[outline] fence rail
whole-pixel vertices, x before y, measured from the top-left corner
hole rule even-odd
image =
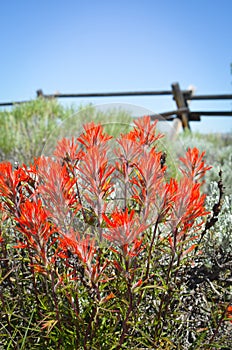
[[[232,116],[232,111],[190,111],[189,105],[189,101],[194,100],[232,100],[232,94],[223,94],[201,95],[194,95],[192,90],[181,90],[178,82],[171,85],[172,89],[171,90],[151,91],[135,91],[119,92],[81,93],[73,94],[75,93],[67,94],[56,93],[54,94],[44,94],[42,90],[37,90],[37,98],[45,98],[49,99],[58,98],[84,98],[113,97],[136,96],[165,96],[172,95],[177,105],[177,109],[172,111],[165,112],[158,114],[151,115],[151,119],[166,120],[175,120],[177,124],[182,125],[183,129],[190,129],[190,121],[200,121],[202,116]],[[16,102],[0,102],[0,107],[15,106],[15,105],[30,102],[28,101],[18,101]]]

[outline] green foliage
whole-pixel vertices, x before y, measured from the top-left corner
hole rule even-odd
[[[5,110],[0,113],[1,122],[0,127],[1,138],[0,141],[0,152],[2,160],[6,160],[22,162],[29,162],[33,160],[33,158],[40,155],[48,137],[56,125],[58,118],[65,119],[70,111],[63,109],[55,100],[49,100],[39,99],[23,104],[14,106],[10,111]]]
[[[106,131],[114,137],[119,136],[121,132],[127,132],[128,126],[131,122],[131,116],[127,112],[120,109],[112,109],[106,112],[100,110],[90,105],[77,107],[73,106],[69,107],[65,107],[60,104],[54,99],[49,99],[39,98],[26,103],[16,105],[10,110],[5,110],[0,112],[0,136],[0,161],[7,160],[14,162],[29,164],[37,157],[43,154],[47,155],[52,153],[58,140],[63,137],[78,136],[82,131],[82,124],[93,121],[100,122],[105,126]]]
[[[212,209],[219,199],[218,182],[218,169],[222,167],[225,194],[216,222],[205,234],[199,244],[197,252],[193,251],[182,259],[170,248],[165,223],[159,223],[159,231],[152,227],[148,229],[144,238],[144,249],[138,256],[128,259],[103,245],[98,248],[101,264],[105,261],[109,262],[101,276],[101,282],[96,285],[90,283],[84,272],[77,256],[69,257],[70,266],[66,267],[62,258],[57,258],[55,266],[49,266],[43,274],[35,270],[32,263],[33,253],[30,249],[14,249],[15,245],[23,240],[15,221],[0,212],[0,236],[4,241],[0,245],[0,349],[90,349],[167,349],[194,350],[232,348],[231,339],[232,324],[226,318],[225,308],[231,303],[232,259],[232,236],[231,157],[232,147],[229,141],[218,137],[194,135],[181,135],[180,140],[183,147],[174,149],[173,145],[162,139],[158,141],[158,150],[167,152],[168,178],[179,175],[177,168],[177,158],[185,148],[196,146],[202,151],[206,151],[205,159],[213,168],[206,180],[205,189],[208,193],[206,205],[210,217],[214,214]],[[78,136],[82,130],[82,124],[92,120],[102,122],[108,133],[116,137],[121,133],[127,132],[131,119],[126,112],[115,110],[105,113],[97,111],[93,106],[64,108],[54,100],[38,99],[26,105],[17,106],[10,112],[1,112],[1,133],[0,146],[2,158],[29,164],[36,156],[52,154],[57,140],[63,137]],[[57,248],[57,236],[55,232],[48,245],[48,253],[52,256]],[[132,286],[131,277],[135,283],[145,274],[148,265],[146,256],[149,256],[149,278],[144,278],[143,283]],[[115,268],[112,261],[116,261],[122,265]],[[119,340],[123,333],[125,337],[119,346]],[[192,231],[191,239],[196,235]],[[73,275],[73,266],[77,275]],[[126,265],[130,260],[130,268]]]

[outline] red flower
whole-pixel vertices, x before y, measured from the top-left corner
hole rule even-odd
[[[84,128],[85,132],[81,134],[81,135],[77,140],[84,145],[86,149],[87,149],[94,146],[99,146],[104,147],[107,141],[113,137],[103,132],[103,128],[100,124],[95,126],[94,122],[84,124]]]
[[[133,185],[132,189],[134,193],[133,198],[138,201],[140,205],[144,205],[147,211],[150,205],[156,201],[157,196],[157,192],[164,178],[163,177],[165,169],[164,166],[161,170],[160,161],[160,153],[155,152],[153,148],[148,152],[144,152],[141,157],[139,162],[135,166],[136,168],[135,175],[132,179],[131,182]]]
[[[116,149],[115,152],[116,156],[118,157],[121,162],[121,163],[125,163],[129,165],[133,165],[136,161],[137,162],[140,155],[142,151],[141,147],[135,142],[127,137],[127,135],[124,135],[120,138],[122,139],[117,139],[117,142],[120,146],[120,148]],[[118,168],[120,167],[118,166],[117,166]]]
[[[67,219],[70,213],[70,209],[74,209],[73,214],[80,209],[80,205],[77,200],[76,195],[75,187],[76,179],[71,177],[65,165],[62,165],[55,161],[50,158],[41,157],[37,162],[38,186],[37,192],[43,197],[44,204],[49,211],[53,219],[57,226],[63,226]]]
[[[230,305],[227,307],[226,316],[229,320],[231,324],[232,322],[232,305]]]
[[[200,184],[192,183],[191,179],[184,177],[180,182],[178,190],[178,194],[175,202],[173,216],[175,222],[176,222],[177,226],[182,225],[184,226],[183,229],[186,230],[191,227],[192,227],[196,219],[207,215],[210,213],[206,211],[204,205],[206,195],[201,195],[200,190]]]
[[[178,184],[176,180],[172,179],[171,178],[169,183],[165,183],[157,189],[157,194],[155,206],[157,211],[157,216],[159,217],[159,221],[162,221],[166,219],[168,220],[168,216],[169,217],[174,206],[178,195]]]
[[[135,211],[133,210],[129,213],[127,207],[125,211],[120,210],[116,209],[111,215],[110,219],[103,213],[103,218],[106,223],[107,227],[107,231],[102,235],[111,242],[113,242],[120,246],[124,246],[130,244],[138,238],[139,236],[147,227],[146,225],[141,223],[138,216],[135,216]]]
[[[102,213],[106,211],[108,203],[107,199],[114,190],[113,186],[112,175],[115,169],[108,161],[106,153],[106,149],[103,150],[98,147],[100,146],[93,146],[88,149],[85,155],[80,163],[77,167],[80,180],[81,178],[79,189],[80,195],[82,199],[82,203],[84,208],[86,202],[91,209],[89,212],[93,214],[92,218],[88,218],[88,213],[83,208],[82,212],[86,221],[91,225],[95,224],[101,227],[102,219]]]
[[[5,204],[11,212],[17,211],[19,204],[23,199],[22,191],[23,183],[29,190],[29,186],[27,186],[27,182],[30,178],[25,167],[14,170],[10,162],[4,162],[0,164],[0,195],[5,198]]]
[[[23,248],[28,247],[32,249],[36,254],[35,256],[37,261],[42,261],[45,266],[48,262],[47,253],[48,243],[49,239],[54,232],[52,225],[48,220],[48,216],[46,211],[42,205],[42,201],[39,199],[35,202],[28,200],[20,205],[20,217],[14,219],[18,222],[17,230],[21,232],[25,239],[25,243],[20,243],[14,248]]]
[[[192,233],[198,231],[201,227],[203,223],[203,220],[196,220],[202,218],[209,214],[205,209],[204,205],[205,199],[205,195],[201,195],[200,190],[200,184],[196,183],[193,183],[191,178],[184,177],[180,182],[177,191],[174,203],[172,208],[170,220],[166,223],[170,225],[173,237],[169,236],[169,242],[171,247],[175,249],[176,245],[183,239],[185,240],[187,234],[191,231]],[[184,253],[190,252],[193,249],[189,248],[190,249]],[[197,239],[196,235],[194,238]]]
[[[91,283],[96,283],[99,279],[108,265],[109,261],[107,260],[101,265],[99,260],[95,253],[96,253],[95,240],[88,235],[84,237],[77,232],[71,229],[69,233],[59,238],[60,242],[59,247],[60,251],[58,254],[60,257],[65,259],[68,266],[73,268],[74,275],[77,271],[75,266],[72,266],[71,261],[68,259],[73,256],[78,257],[80,263],[84,268],[83,272],[87,277]]]
[[[163,137],[163,135],[161,134],[156,134],[157,120],[156,121],[152,123],[150,117],[151,116],[145,116],[143,117],[138,119],[134,121],[135,126],[132,132],[130,138],[134,132],[134,137],[140,145],[145,145],[149,146],[153,145],[154,147],[154,142]]]
[[[71,140],[67,138],[63,138],[62,140],[58,141],[54,154],[59,159],[69,161],[76,163],[76,161],[82,158],[84,154],[85,153],[81,150],[78,150],[79,146],[77,142],[76,144],[73,137]]]
[[[61,236],[59,239],[60,243],[59,244],[59,248],[63,252],[64,256],[68,257],[68,255],[70,255],[65,253],[70,252],[74,255],[78,256],[79,259],[85,264],[89,266],[91,266],[92,261],[96,250],[95,245],[95,241],[88,235],[84,238],[78,233],[80,232],[76,232],[72,229],[70,229],[69,233]]]
[[[202,178],[205,175],[206,171],[212,168],[211,166],[205,166],[205,163],[203,159],[205,152],[200,153],[199,155],[199,151],[196,147],[192,149],[188,148],[187,152],[185,157],[181,157],[180,159],[185,166],[185,169],[181,168],[182,173],[186,176],[191,178],[193,180],[198,180]]]
[[[83,158],[82,161],[78,167],[79,172],[80,170],[80,175],[84,182],[84,188],[88,190],[91,193],[95,195],[95,198],[102,197],[112,192],[112,187],[111,176],[115,169],[112,165],[109,164],[106,154],[106,150],[100,150],[98,146],[94,146],[89,148],[87,152]]]

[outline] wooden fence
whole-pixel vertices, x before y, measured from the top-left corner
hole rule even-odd
[[[181,125],[184,129],[190,129],[190,122],[195,121],[200,121],[202,116],[232,116],[232,111],[191,111],[189,107],[189,101],[194,100],[232,100],[232,94],[203,95],[194,95],[192,90],[181,90],[179,83],[173,83],[171,86],[171,90],[157,91],[146,91],[124,92],[88,93],[70,94],[62,94],[58,93],[54,94],[44,94],[42,90],[37,90],[37,98],[85,98],[108,97],[138,96],[156,96],[171,95],[176,103],[177,109],[172,111],[165,112],[158,114],[151,115],[151,119],[166,120],[174,120],[174,128],[178,129]],[[0,107],[7,106],[12,106],[23,103],[30,102],[28,101],[20,101],[18,102],[6,102],[0,103]]]

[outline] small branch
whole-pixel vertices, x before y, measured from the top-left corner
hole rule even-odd
[[[213,283],[208,279],[210,278],[206,278],[206,280],[210,285],[210,286],[215,293],[216,294],[220,297],[221,297],[221,294],[217,291],[213,285]]]

